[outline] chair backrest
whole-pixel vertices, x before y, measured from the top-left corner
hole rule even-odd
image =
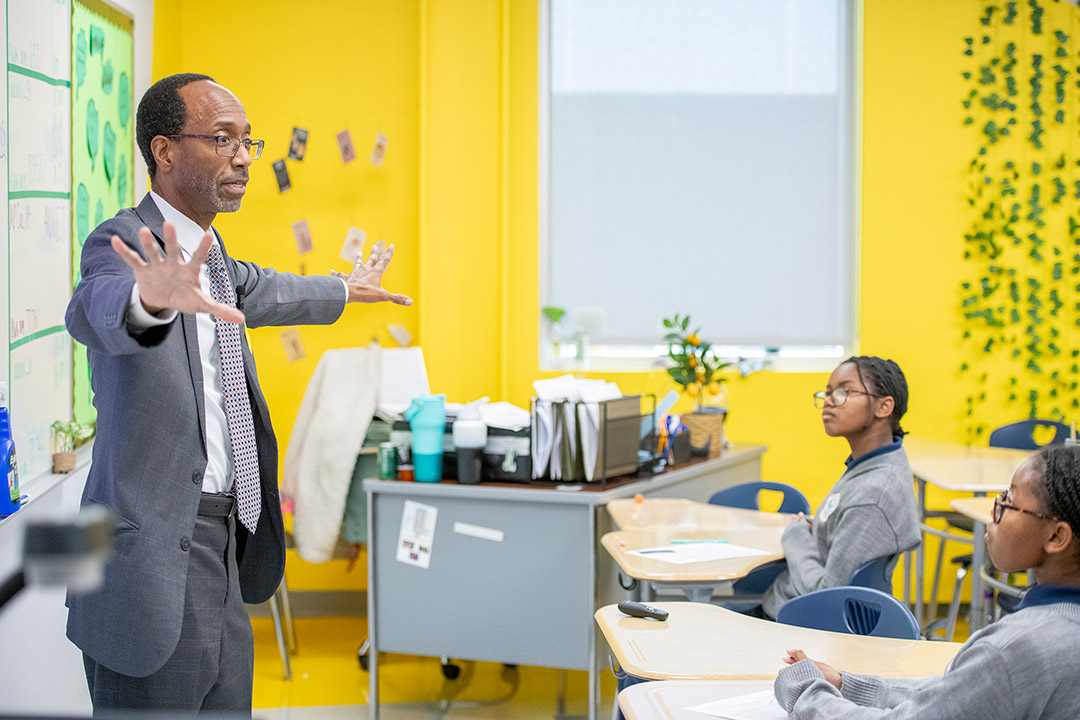
[[[1044,446],[1039,444],[1034,440],[1033,435],[1036,427],[1049,427],[1055,430],[1054,438],[1048,444],[1057,444],[1064,443],[1070,432],[1070,427],[1063,423],[1050,420],[1033,419],[1008,424],[995,429],[990,433],[989,446],[1026,450],[1036,450]]]
[[[762,490],[781,492],[784,496],[779,511],[793,514],[801,512],[810,515],[810,507],[809,503],[803,494],[793,486],[783,483],[759,481],[745,483],[721,490],[714,494],[709,500],[711,504],[755,510],[759,510],[758,493]]]
[[[891,554],[876,558],[860,565],[852,574],[849,580],[848,585],[875,589],[892,595],[892,583],[889,571],[896,556]]]
[[[871,588],[843,586],[816,591],[790,600],[781,607],[777,617],[777,622],[815,629],[853,634],[916,640],[920,638],[919,626],[910,610],[893,596]]]

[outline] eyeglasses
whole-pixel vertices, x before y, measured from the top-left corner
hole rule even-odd
[[[214,143],[215,151],[218,155],[226,157],[234,157],[238,151],[240,146],[244,146],[252,160],[259,158],[264,146],[264,141],[247,138],[242,140],[223,135],[214,136],[195,134],[174,134],[166,137],[173,138],[186,138],[210,140]]]
[[[825,402],[826,398],[831,398],[834,406],[838,407],[844,405],[850,395],[866,395],[872,397],[884,397],[884,396],[860,390],[840,387],[833,390],[818,391],[813,395],[815,407],[822,410],[825,406]]]
[[[1015,510],[1019,512],[1031,515],[1041,519],[1050,520],[1056,519],[1052,516],[1021,508],[1007,502],[1008,498],[1008,491],[1000,493],[995,497],[992,514],[992,519],[995,524],[1000,523],[1004,515],[1005,510]]]

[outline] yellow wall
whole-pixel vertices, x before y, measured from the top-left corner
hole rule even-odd
[[[363,344],[374,334],[386,343],[385,323],[403,323],[424,348],[433,389],[459,401],[485,395],[526,405],[538,372],[537,186],[537,0],[338,0],[303,4],[274,0],[230,7],[235,22],[218,31],[206,20],[221,9],[207,0],[158,0],[155,19],[154,78],[185,70],[212,74],[245,101],[255,136],[269,140],[266,154],[255,164],[243,210],[218,222],[233,254],[286,270],[300,269],[289,223],[305,217],[310,220],[317,250],[303,259],[310,273],[343,266],[337,255],[349,223],[395,243],[399,251],[385,284],[417,298],[415,308],[349,308],[338,326],[302,330],[309,358],[287,364],[275,329],[252,331],[260,372],[282,446],[320,352],[329,348]],[[866,0],[863,10],[861,193],[860,352],[895,358],[906,372],[912,392],[905,428],[925,438],[962,442],[964,386],[957,371],[962,360],[959,280],[964,273],[961,239],[969,223],[964,170],[978,143],[961,126],[962,38],[976,32],[981,0]],[[841,472],[847,444],[824,436],[809,396],[825,384],[826,373],[762,373],[729,384],[730,438],[769,444],[764,476],[800,485],[815,506]],[[295,188],[279,196],[269,164],[286,153],[290,129],[295,123],[312,131],[307,160],[289,165]],[[290,559],[290,577],[301,587],[362,586],[360,577],[342,581],[340,568],[312,572]],[[626,391],[664,392],[669,388],[661,373],[608,375]],[[343,167],[332,136],[345,126],[352,130],[360,159]],[[378,170],[365,160],[376,131],[391,138],[386,163]],[[1000,402],[987,406],[991,426],[1014,418]],[[740,312],[741,299],[719,296],[716,300]],[[677,283],[702,281],[696,272]]]

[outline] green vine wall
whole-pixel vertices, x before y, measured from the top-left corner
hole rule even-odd
[[[971,131],[974,152],[968,167],[967,201],[972,215],[963,250],[965,273],[960,286],[961,339],[964,359],[959,373],[966,392],[965,431],[969,442],[977,442],[989,432],[986,409],[1006,407],[1014,420],[1039,417],[1067,422],[1078,416],[1080,373],[1080,104],[1080,12],[1073,3],[1050,0],[1019,0],[1004,2],[972,2],[972,34],[962,40],[967,94],[962,98],[963,122]]]

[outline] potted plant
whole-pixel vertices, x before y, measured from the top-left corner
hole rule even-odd
[[[555,306],[546,306],[540,309],[542,316],[547,324],[549,345],[552,365],[558,368],[561,357],[561,351],[560,344],[562,339],[563,331],[561,323],[566,314],[566,309]]]
[[[695,410],[691,413],[682,415],[681,420],[689,430],[691,445],[698,448],[708,447],[708,458],[720,457],[724,446],[723,425],[728,410],[720,404],[726,379],[721,373],[732,364],[722,361],[716,356],[711,344],[702,340],[700,336],[700,326],[690,331],[690,317],[677,314],[672,318],[663,320],[664,327],[669,331],[663,336],[668,345],[668,357],[673,365],[666,370],[672,379],[682,387],[682,391],[695,400]]]
[[[70,472],[75,469],[76,460],[75,449],[93,436],[95,431],[93,426],[81,424],[73,420],[65,423],[58,420],[52,423],[51,427],[54,433],[53,438],[53,473],[60,473]]]

